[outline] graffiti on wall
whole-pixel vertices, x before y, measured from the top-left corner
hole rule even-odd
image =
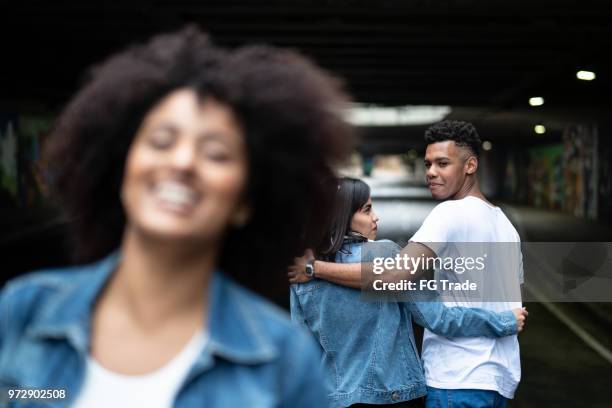
[[[572,125],[566,127],[563,133],[562,143],[543,147],[534,148],[529,150],[528,184],[528,203],[536,207],[563,211],[578,216],[592,218],[597,218],[597,175],[595,171],[597,156],[597,136],[596,131],[592,126]]]
[[[23,116],[9,116],[0,118],[0,194],[4,204],[8,204],[29,207],[37,205],[42,201],[45,188],[44,177],[44,167],[41,156],[41,146],[47,136],[52,124],[51,117],[21,115]]]

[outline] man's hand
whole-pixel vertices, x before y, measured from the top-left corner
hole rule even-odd
[[[514,314],[517,321],[518,332],[522,331],[524,327],[526,318],[528,315],[527,309],[525,308],[519,308],[515,309],[511,309]]]
[[[291,284],[308,282],[313,278],[306,276],[305,272],[306,268],[306,264],[309,260],[314,259],[314,255],[312,249],[307,249],[302,257],[294,258],[294,264],[289,267],[289,270],[287,275]]]

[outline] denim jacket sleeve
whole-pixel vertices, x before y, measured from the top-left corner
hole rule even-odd
[[[3,349],[4,338],[8,330],[8,318],[9,314],[8,307],[8,302],[6,293],[6,289],[2,289],[4,290],[0,290],[0,356]]]
[[[295,289],[292,284],[290,287],[290,308],[291,320],[297,325],[306,329],[308,328],[305,319],[302,307],[299,302],[298,296],[295,291]]]
[[[516,334],[517,330],[516,319],[512,311],[508,310],[500,313],[478,308],[460,307],[447,307],[440,299],[438,292],[433,291],[428,301],[413,301],[405,302],[405,307],[407,307],[417,323],[422,326],[439,335],[447,337],[501,337]]]
[[[32,299],[37,295],[34,290],[23,290],[24,285],[12,283],[15,281],[8,281],[0,291],[0,356],[10,336],[21,330]]]
[[[295,336],[290,345],[290,353],[296,358],[286,359],[290,366],[286,368],[286,375],[284,383],[280,389],[283,394],[281,407],[286,408],[300,408],[323,407],[328,405],[328,399],[324,384],[323,374],[321,364],[321,355],[313,339],[309,336]]]

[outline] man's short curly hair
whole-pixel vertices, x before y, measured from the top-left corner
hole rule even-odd
[[[462,121],[445,120],[437,123],[428,128],[425,132],[425,140],[428,145],[439,142],[450,141],[454,141],[456,145],[470,149],[473,154],[477,157],[480,157],[481,147],[482,142],[475,128],[471,123]]]
[[[192,88],[202,98],[213,97],[231,108],[242,126],[247,147],[249,168],[246,197],[252,208],[251,221],[242,229],[230,229],[225,236],[219,267],[243,284],[260,291],[270,287],[270,278],[281,276],[285,280],[285,272],[293,257],[301,255],[306,247],[318,244],[326,226],[335,194],[335,181],[331,163],[344,157],[352,145],[354,131],[343,119],[341,112],[347,101],[338,81],[295,52],[266,46],[248,46],[231,51],[214,46],[200,30],[192,26],[175,33],[156,36],[144,45],[133,46],[113,56],[91,71],[89,80],[66,107],[57,122],[47,147],[52,188],[74,227],[75,257],[78,262],[88,262],[99,258],[119,247],[125,224],[125,215],[119,196],[127,154],[138,128],[148,111],[167,94],[179,88]]]

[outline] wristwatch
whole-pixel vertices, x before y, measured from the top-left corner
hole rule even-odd
[[[314,258],[307,260],[305,267],[305,275],[310,278],[314,278],[315,271],[314,270],[314,266],[315,260]]]

